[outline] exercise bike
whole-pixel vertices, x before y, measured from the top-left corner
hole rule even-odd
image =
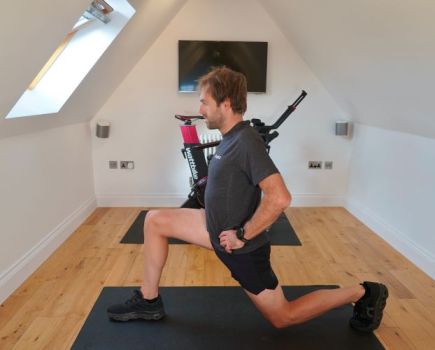
[[[192,177],[192,181],[191,190],[186,201],[180,206],[183,208],[204,208],[204,197],[207,180],[208,170],[208,163],[214,155],[211,154],[206,157],[204,151],[209,148],[217,147],[221,141],[201,143],[194,123],[205,118],[202,116],[175,115],[175,118],[183,122],[180,126],[183,139],[184,148],[181,150],[184,158],[187,159]],[[280,135],[276,130],[288,117],[292,113],[307,94],[303,89],[300,95],[283,113],[273,125],[267,125],[259,119],[250,119],[251,126],[259,133],[263,140],[268,153],[270,150],[270,142]]]

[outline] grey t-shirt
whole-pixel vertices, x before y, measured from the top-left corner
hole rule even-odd
[[[262,180],[278,171],[267,152],[263,141],[258,133],[249,125],[249,121],[244,121],[237,124],[223,136],[223,139],[217,148],[215,154],[209,164],[208,177],[205,195],[205,202],[206,222],[211,241],[215,249],[224,250],[219,241],[219,234],[223,231],[243,226],[253,215],[261,200],[261,190],[258,185]],[[270,241],[266,230],[248,242],[243,248],[234,250],[232,254],[238,254],[250,252]]]

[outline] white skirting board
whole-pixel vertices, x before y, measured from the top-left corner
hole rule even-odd
[[[99,207],[179,207],[187,198],[187,193],[185,194],[155,194],[133,195],[97,195],[97,202]],[[292,194],[292,206],[304,207],[339,206],[339,207],[344,206],[345,201],[343,196],[316,194]]]
[[[95,197],[91,197],[66,218],[14,264],[8,269],[0,274],[0,304],[11,294],[66,240],[84,221],[96,208],[96,201]]]
[[[343,207],[345,202],[344,196],[333,195],[317,194],[292,194],[292,201],[291,206],[298,207]]]
[[[123,194],[97,195],[97,201],[98,207],[168,207],[177,207],[181,206],[183,202],[187,199],[187,193],[185,194],[149,194],[137,195]]]
[[[354,200],[347,200],[346,206],[345,206],[348,211],[362,222],[382,238],[389,244],[432,278],[435,279],[435,256],[425,249],[409,239],[399,230],[391,226],[369,209]]]

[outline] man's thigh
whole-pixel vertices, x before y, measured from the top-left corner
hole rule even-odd
[[[164,209],[152,210],[147,213],[145,220],[145,229],[147,229],[147,225],[150,225],[149,230],[158,230],[160,234],[168,238],[176,238],[211,250],[213,249],[210,241],[209,234],[206,228],[205,211],[204,209],[198,209],[179,208],[175,209]]]

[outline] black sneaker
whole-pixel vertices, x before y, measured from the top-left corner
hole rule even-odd
[[[370,332],[378,328],[381,322],[383,314],[383,311],[386,305],[386,301],[388,297],[388,290],[386,286],[380,283],[372,282],[365,282],[361,284],[365,289],[365,293],[363,297],[355,303],[353,311],[353,316],[350,320],[350,326],[359,331]]]
[[[118,304],[110,306],[107,310],[108,318],[118,321],[127,321],[136,319],[155,320],[159,320],[165,316],[164,308],[161,296],[158,296],[156,301],[150,302],[144,299],[142,294],[140,290],[133,290],[133,296],[129,299],[123,304]]]

